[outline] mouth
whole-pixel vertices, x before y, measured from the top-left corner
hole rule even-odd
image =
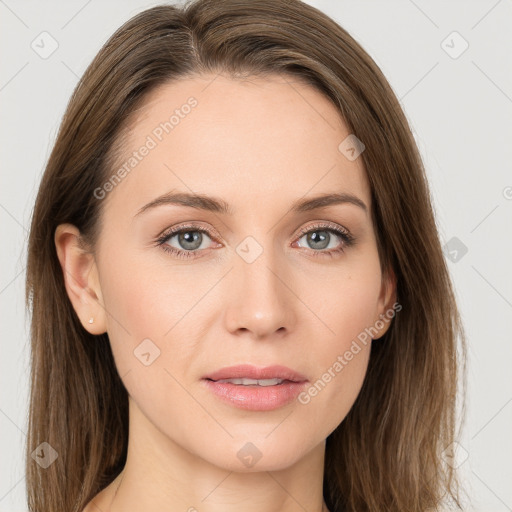
[[[239,385],[256,385],[267,386],[278,385],[285,381],[298,383],[307,381],[306,377],[300,373],[285,366],[280,365],[276,365],[260,368],[252,365],[244,364],[224,368],[203,377],[205,379],[218,382],[223,381]]]
[[[264,387],[271,386],[280,385],[284,383],[297,382],[284,379],[275,378],[271,379],[261,379],[239,378],[235,378],[231,379],[219,379],[221,380],[205,379],[213,382],[224,383],[229,383],[234,385],[251,386],[260,386]]]
[[[293,402],[305,387],[308,381],[305,376],[286,367],[280,365],[263,368],[259,368],[249,365],[241,365],[222,369],[207,376],[202,379],[207,388],[221,401],[237,408],[254,411],[270,411],[284,406]]]

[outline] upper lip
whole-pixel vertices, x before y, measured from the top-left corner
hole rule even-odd
[[[202,378],[216,381],[218,380],[240,378],[247,378],[259,380],[276,378],[283,380],[287,380],[295,382],[302,382],[308,380],[305,376],[285,366],[280,365],[276,365],[258,368],[258,367],[246,364],[222,368],[205,376]]]

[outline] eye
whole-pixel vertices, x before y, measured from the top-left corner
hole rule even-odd
[[[328,223],[320,223],[302,229],[299,233],[299,242],[304,238],[307,245],[311,246],[309,250],[313,251],[313,256],[325,256],[332,257],[338,253],[344,252],[345,249],[354,245],[355,240],[349,231],[334,224]],[[336,239],[341,240],[341,242],[336,243]]]
[[[205,238],[211,238],[212,236],[208,229],[194,225],[182,226],[177,229],[167,232],[158,239],[157,244],[161,246],[163,250],[171,253],[181,258],[189,258],[197,256],[193,253],[205,249]],[[169,245],[169,241],[176,239],[175,242],[178,246]]]
[[[306,248],[313,256],[318,257],[326,256],[330,258],[355,244],[355,239],[348,230],[332,223],[318,223],[303,229],[297,234],[299,238],[295,244],[305,238],[305,243],[311,246]],[[185,226],[181,226],[166,232],[156,240],[157,246],[179,258],[189,258],[200,257],[198,254],[208,248],[208,239],[215,238],[210,230],[198,225],[193,224]],[[300,243],[297,247],[304,247]]]

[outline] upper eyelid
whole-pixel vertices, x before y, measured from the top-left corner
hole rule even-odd
[[[296,232],[294,236],[302,236],[309,231],[317,229],[326,229],[336,231],[340,231],[348,236],[351,236],[350,231],[345,227],[330,221],[311,221],[314,223],[308,226],[302,227],[298,230]],[[169,238],[183,231],[189,230],[192,231],[199,231],[204,232],[211,237],[215,236],[212,230],[200,224],[191,223],[180,226],[167,229],[162,232],[163,233],[156,238],[159,240]]]
[[[303,234],[312,230],[318,229],[325,229],[329,230],[340,231],[350,236],[350,231],[342,225],[328,221],[313,221],[313,224],[306,227],[300,228],[296,234]]]
[[[199,224],[184,224],[186,225],[165,229],[159,236],[158,234],[157,239],[161,239],[169,237],[177,234],[183,231],[189,230],[190,231],[199,231],[204,232],[212,237],[214,235],[211,229],[205,227]]]

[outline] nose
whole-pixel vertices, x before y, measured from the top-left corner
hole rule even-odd
[[[292,275],[282,254],[279,258],[270,250],[265,250],[252,261],[236,253],[234,260],[234,267],[230,273],[225,291],[229,295],[226,303],[225,316],[226,328],[230,333],[239,335],[243,333],[256,339],[269,338],[273,336],[282,336],[293,329],[296,321],[296,309],[298,300],[293,291]]]

